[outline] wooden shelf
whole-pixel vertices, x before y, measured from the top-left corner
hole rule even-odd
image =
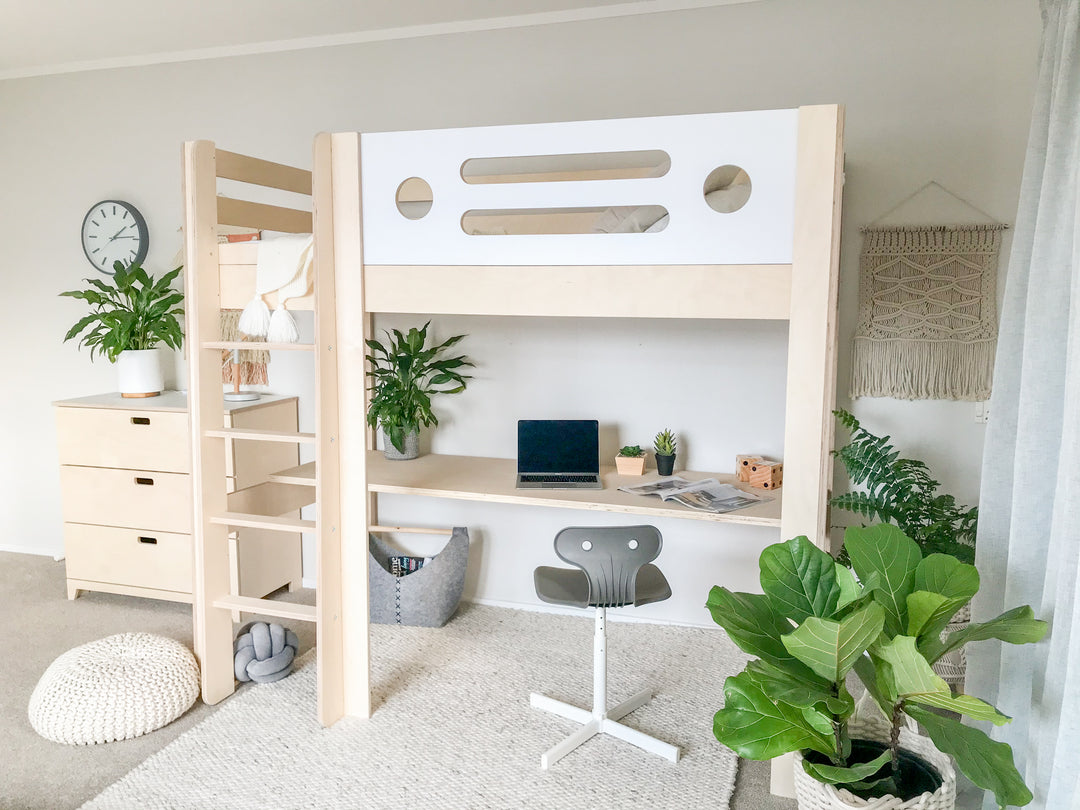
[[[766,493],[736,483],[734,475],[727,474],[678,471],[679,475],[689,480],[711,477],[772,499],[734,512],[719,514],[696,511],[678,504],[664,502],[654,496],[640,496],[618,491],[619,486],[642,483],[659,478],[654,471],[642,476],[619,476],[613,467],[601,467],[604,490],[519,490],[515,488],[516,460],[508,459],[428,454],[411,461],[387,461],[381,451],[367,451],[368,490],[373,492],[427,496],[457,499],[587,510],[730,523],[779,527],[783,492]]]
[[[272,482],[313,487],[315,486],[315,462],[313,461],[301,465],[277,472],[268,475],[268,480]]]

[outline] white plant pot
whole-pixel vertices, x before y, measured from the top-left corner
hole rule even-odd
[[[129,350],[121,352],[117,360],[118,389],[123,397],[146,397],[158,395],[164,389],[164,383],[159,350],[155,349],[146,350]]]

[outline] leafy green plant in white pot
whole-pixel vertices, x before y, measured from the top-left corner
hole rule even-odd
[[[406,334],[396,329],[385,331],[386,342],[373,339],[365,341],[371,351],[367,356],[371,366],[368,373],[372,395],[366,419],[371,428],[380,427],[384,434],[384,453],[388,459],[406,460],[419,456],[419,430],[421,426],[435,426],[439,422],[431,407],[431,397],[436,394],[453,394],[462,392],[471,376],[462,373],[463,369],[474,365],[465,355],[445,357],[444,353],[463,339],[466,335],[458,335],[432,346],[427,346],[429,321],[420,329],[413,327]]]
[[[183,334],[179,319],[183,314],[183,294],[170,287],[182,268],[176,268],[155,281],[137,262],[126,266],[118,260],[114,265],[114,274],[108,279],[84,279],[89,288],[64,292],[59,295],[87,301],[92,311],[79,320],[65,335],[64,342],[78,337],[78,347],[89,347],[92,360],[98,352],[118,367],[118,387],[123,397],[143,397],[159,395],[164,386],[160,357],[156,347],[162,344],[178,351],[182,346]]]
[[[757,658],[724,683],[725,705],[714,717],[714,736],[746,759],[764,760],[788,753],[796,753],[796,793],[800,810],[821,810],[886,807],[890,810],[951,810],[955,805],[955,775],[949,757],[974,784],[992,792],[1001,807],[1026,805],[1033,799],[1013,763],[1011,748],[939,710],[1001,725],[1010,719],[988,703],[968,695],[958,695],[930,669],[933,661],[957,644],[988,639],[1024,644],[1041,640],[1047,628],[1026,605],[941,639],[941,630],[979,588],[977,570],[949,555],[931,554],[924,559],[917,545],[897,527],[886,525],[848,529],[845,539],[854,570],[842,565],[803,537],[767,547],[759,557],[762,594],[736,593],[714,586],[706,606],[740,648]],[[857,708],[845,681],[852,669],[868,692]],[[919,722],[930,737],[914,733]],[[919,773],[933,780],[919,783]]]

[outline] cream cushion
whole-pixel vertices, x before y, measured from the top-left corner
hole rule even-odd
[[[52,741],[76,745],[102,743],[133,738],[160,728],[182,715],[196,700],[200,691],[199,666],[191,650],[174,640],[149,633],[125,633],[111,636],[79,646],[60,655],[45,671],[31,695],[28,712],[31,725],[42,736]]]

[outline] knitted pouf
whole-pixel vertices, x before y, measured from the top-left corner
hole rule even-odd
[[[126,633],[111,636],[73,648],[59,656],[45,671],[31,695],[28,712],[31,725],[42,737],[57,742],[77,745],[103,743],[133,738],[162,727],[182,715],[196,700],[200,691],[199,666],[191,651],[175,640],[147,633]]]

